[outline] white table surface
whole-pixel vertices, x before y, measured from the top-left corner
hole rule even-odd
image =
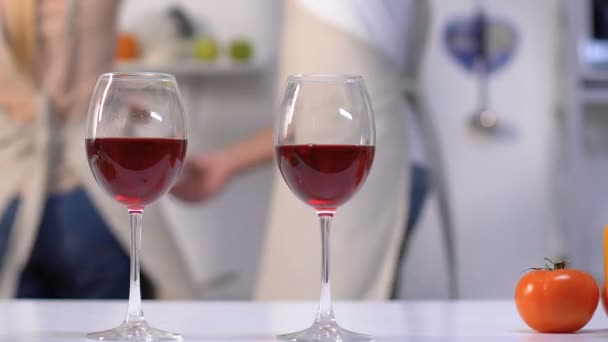
[[[388,302],[366,303],[336,303],[335,310],[338,321],[348,329],[373,334],[377,341],[517,341],[533,342],[556,341],[591,341],[608,340],[608,318],[600,307],[588,326],[579,333],[556,335],[532,333],[520,319],[512,301],[464,301],[460,302]],[[307,327],[312,321],[316,307],[316,303],[204,302],[144,302],[144,310],[148,321],[156,327],[182,333],[187,341],[272,341],[274,334],[294,331]],[[127,302],[108,301],[0,301],[0,341],[83,341],[85,332],[109,328],[118,324],[124,315]]]

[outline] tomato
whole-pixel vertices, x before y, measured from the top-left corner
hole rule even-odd
[[[590,274],[580,270],[572,269],[565,269],[565,262],[554,263],[554,268],[538,269],[529,272],[522,277],[517,285],[515,293],[515,300],[518,311],[525,323],[534,330],[545,333],[567,333],[576,331],[584,327],[591,319],[598,305],[600,295],[598,285]]]

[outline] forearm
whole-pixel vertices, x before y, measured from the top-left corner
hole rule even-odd
[[[267,128],[252,137],[228,147],[222,152],[227,159],[226,161],[230,167],[230,171],[234,174],[238,174],[249,169],[271,161],[274,156],[274,136],[272,128]]]
[[[36,117],[38,108],[37,95],[37,90],[26,76],[18,72],[10,57],[2,51],[3,46],[0,46],[0,65],[4,65],[0,70],[0,112],[8,115],[17,121],[26,123],[34,121]]]
[[[0,112],[8,115],[17,121],[24,122],[30,122],[34,121],[37,113],[37,91],[30,78],[19,70],[12,54],[9,46],[0,34]]]

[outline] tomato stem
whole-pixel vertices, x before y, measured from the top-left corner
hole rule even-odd
[[[561,260],[557,262],[555,262],[548,258],[544,258],[545,262],[545,266],[541,268],[542,267],[528,268],[521,272],[523,272],[531,270],[547,270],[551,271],[565,269],[568,262],[568,260]]]
[[[553,266],[550,266],[547,264],[544,265],[550,270],[556,270],[565,269],[567,264],[568,260],[561,260],[557,262],[553,262],[552,260],[548,258],[543,258]]]

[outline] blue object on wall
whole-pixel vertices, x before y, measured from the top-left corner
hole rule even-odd
[[[489,16],[482,11],[466,16],[458,16],[448,20],[443,33],[444,42],[449,55],[468,72],[475,72],[480,62],[486,66],[486,72],[490,74],[495,72],[503,67],[512,59],[516,51],[518,36],[515,26],[506,19]]]

